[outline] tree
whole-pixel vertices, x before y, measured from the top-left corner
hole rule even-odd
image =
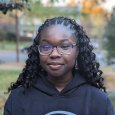
[[[107,38],[107,42],[106,42],[105,46],[108,52],[108,57],[107,55],[108,59],[111,59],[115,57],[115,8],[113,8],[113,11],[111,15],[110,20],[109,19],[105,29],[105,37]]]
[[[78,1],[72,0],[67,3],[67,5],[71,7],[76,7],[78,3],[76,2]]]
[[[25,7],[24,5],[26,1],[27,4],[28,0],[0,0],[0,11],[1,11],[5,14],[9,11],[11,11],[15,9],[23,10],[21,9]]]
[[[82,0],[82,13],[87,14],[94,14],[94,15],[103,13],[103,8],[101,6],[102,3],[106,1],[103,0]]]
[[[82,0],[81,5],[82,5],[81,12],[82,13],[84,17],[81,18],[82,23],[86,28],[87,31],[90,36],[94,38],[101,39],[103,37],[104,29],[106,23],[107,13],[103,8],[102,5],[105,1],[103,0]]]
[[[19,23],[18,14],[19,14],[17,10],[21,10],[25,7],[25,3],[29,2],[27,1],[29,0],[0,0],[0,11],[4,12],[2,13],[5,14],[9,11],[11,11],[15,10],[15,16],[16,26],[15,24],[16,30],[16,61],[19,62]]]

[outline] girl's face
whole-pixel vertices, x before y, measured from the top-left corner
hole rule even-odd
[[[61,77],[72,76],[72,68],[74,67],[76,58],[77,58],[78,53],[77,48],[77,46],[73,46],[73,49],[72,46],[71,48],[72,44],[76,44],[76,40],[72,33],[72,31],[66,27],[62,25],[53,25],[48,27],[44,30],[42,31],[40,40],[41,52],[46,52],[44,53],[51,52],[45,55],[41,54],[39,54],[40,59],[40,63],[43,68],[48,74],[48,76],[53,77]],[[52,49],[54,50],[51,50]]]

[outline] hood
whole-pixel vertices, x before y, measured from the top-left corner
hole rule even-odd
[[[77,72],[73,78],[65,87],[60,93],[51,82],[44,76],[40,75],[40,76],[37,81],[36,84],[33,85],[33,89],[34,88],[39,91],[46,94],[47,95],[52,96],[61,95],[65,96],[63,95],[68,95],[75,91],[76,90],[81,86],[88,83],[86,81],[81,75],[80,76]]]

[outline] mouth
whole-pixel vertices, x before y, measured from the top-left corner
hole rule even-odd
[[[49,68],[52,70],[57,70],[61,69],[61,67],[65,64],[54,62],[56,63],[52,62],[54,63],[48,63]]]

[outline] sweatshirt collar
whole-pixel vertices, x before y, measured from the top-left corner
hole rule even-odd
[[[40,75],[35,85],[32,86],[35,88],[36,88],[36,90],[40,91],[50,96],[61,95],[66,95],[70,94],[76,90],[78,88],[83,85],[87,83],[85,79],[80,75],[77,73],[76,73],[73,78],[65,87],[60,93],[54,86],[46,77],[47,76],[44,76]]]

